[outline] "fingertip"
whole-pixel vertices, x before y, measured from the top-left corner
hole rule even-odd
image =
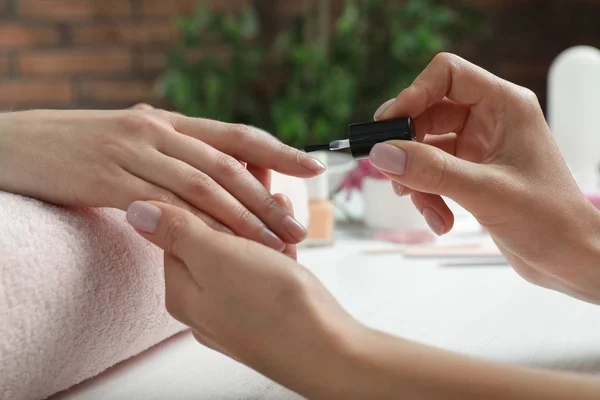
[[[151,234],[155,233],[162,215],[162,210],[155,205],[145,201],[135,201],[127,208],[126,218],[129,223],[137,230],[142,232]]]
[[[322,174],[326,171],[326,167],[321,161],[302,152],[298,151],[297,154],[297,160],[298,164],[307,170],[311,172],[313,176]]]
[[[378,121],[385,113],[396,100],[396,98],[393,98],[388,100],[381,105],[379,107],[375,112],[373,117],[375,121]]]
[[[398,95],[379,116],[376,120],[384,120],[399,117],[406,117],[415,118],[424,111],[426,108],[420,98],[419,90],[417,90],[413,84],[403,90]]]

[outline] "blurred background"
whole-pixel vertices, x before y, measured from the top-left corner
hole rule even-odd
[[[436,53],[443,50],[455,52],[505,78],[536,91],[544,108],[546,103],[546,80],[550,63],[565,48],[579,44],[600,45],[600,26],[595,18],[600,11],[600,0],[451,0],[443,1],[421,0],[394,1],[374,0],[207,1],[183,0],[0,0],[0,107],[6,109],[45,108],[122,108],[137,102],[145,102],[194,115],[248,123],[263,127],[294,147],[343,135],[348,122],[370,119],[377,106],[406,86]]]
[[[599,0],[281,0],[214,0],[0,0],[0,108],[7,110],[38,108],[81,108],[120,109],[141,102],[195,116],[253,125],[264,129],[295,148],[345,137],[347,124],[369,120],[378,106],[405,88],[439,51],[452,51],[506,79],[534,90],[548,117],[548,81],[551,64],[567,48],[584,45],[600,47]],[[558,89],[553,92],[563,116],[551,127],[562,136],[561,149],[570,151],[567,161],[585,173],[589,188],[597,189],[598,154],[581,157],[579,151],[597,148],[591,141],[572,141],[573,130],[586,138],[594,136],[598,122],[590,97],[599,97],[591,82],[600,75],[600,52],[590,47],[574,54],[557,75]],[[415,213],[409,199],[398,200],[389,189],[389,183],[368,164],[329,155],[329,196],[336,200],[343,215],[350,192],[363,191],[365,216],[376,228],[394,229],[423,219]]]

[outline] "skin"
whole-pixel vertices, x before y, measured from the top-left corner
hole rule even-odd
[[[377,153],[387,146],[393,146],[406,152],[406,162],[400,175],[398,167],[379,169],[393,180],[396,192],[411,196],[416,207],[425,214],[433,212],[443,223],[432,227],[437,234],[444,234],[452,228],[453,216],[441,196],[449,197],[471,212],[488,232],[516,271],[528,281],[596,304],[600,303],[600,279],[597,250],[600,246],[600,214],[583,195],[572,177],[547,125],[536,97],[531,91],[503,80],[480,68],[452,54],[439,54],[409,88],[400,93],[394,102],[376,117],[380,119],[408,116],[414,119],[418,140],[426,143],[395,142],[377,145],[370,156],[371,162],[378,167]]]
[[[600,398],[600,381],[591,377],[498,364],[432,348],[369,329],[350,316],[310,272],[296,262],[293,247],[287,247],[287,256],[252,241],[214,231],[188,211],[160,202],[133,202],[128,211],[128,219],[141,235],[165,251],[166,306],[171,315],[192,328],[196,340],[251,367],[270,378],[311,399],[595,399]],[[600,216],[574,183],[552,139],[535,97],[527,90],[500,79],[454,55],[438,55],[413,84],[379,112],[378,119],[407,115],[414,118],[420,142],[393,142],[375,146],[370,161],[394,180],[397,192],[411,195],[417,208],[422,211],[438,235],[451,230],[453,217],[441,196],[452,198],[472,213],[484,225],[518,273],[534,283],[595,303],[600,303]],[[289,209],[287,201],[277,195],[278,202]]]
[[[114,111],[50,111],[40,110],[0,114],[0,190],[21,194],[64,206],[112,207],[124,210],[134,200],[155,200],[175,205],[191,212],[203,219],[212,228],[242,236],[265,244],[277,250],[283,250],[287,243],[295,244],[306,238],[306,231],[265,188],[264,182],[270,180],[270,170],[300,177],[311,177],[323,172],[324,168],[318,161],[278,141],[263,131],[251,127],[188,117],[139,104],[134,109]]]

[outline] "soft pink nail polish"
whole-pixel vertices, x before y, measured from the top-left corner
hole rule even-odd
[[[296,220],[292,217],[288,215],[284,218],[283,223],[284,228],[299,242],[303,241],[307,237],[308,233],[306,229]]]
[[[159,208],[149,203],[142,201],[135,201],[129,207],[126,215],[127,221],[136,229],[148,233],[153,233],[156,231],[162,212]]]
[[[318,160],[305,154],[299,151],[297,159],[300,165],[314,173],[318,174],[322,174],[326,169],[325,165]]]
[[[274,249],[281,252],[285,249],[286,245],[284,242],[271,231],[264,227],[261,233],[261,240],[265,245]]]
[[[442,235],[445,231],[445,224],[443,220],[435,210],[431,208],[425,208],[422,213],[427,223],[434,232],[438,235]]]
[[[382,104],[376,111],[374,115],[374,120],[378,120],[389,108],[394,102],[395,102],[396,98],[392,98],[394,99],[391,99]]]
[[[393,145],[385,143],[377,143],[372,149],[369,156],[369,159],[373,166],[381,170],[389,172],[398,175],[404,175],[407,158],[407,153],[403,150]]]

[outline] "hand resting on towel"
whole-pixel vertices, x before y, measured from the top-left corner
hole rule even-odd
[[[125,210],[133,200],[155,200],[179,206],[198,216],[212,228],[245,237],[281,251],[289,244],[298,243],[306,237],[306,229],[292,217],[267,190],[271,170],[298,177],[312,177],[324,171],[324,166],[304,153],[283,144],[265,132],[248,126],[187,117],[146,106],[128,110],[108,111],[55,111],[39,110],[0,114],[0,190],[35,198],[57,205],[107,207]]]

